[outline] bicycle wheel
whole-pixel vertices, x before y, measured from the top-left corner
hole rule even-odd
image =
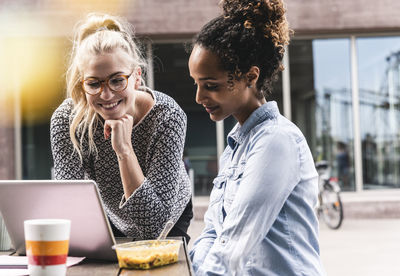
[[[332,229],[337,229],[341,226],[343,219],[343,206],[338,192],[336,192],[332,185],[328,182],[324,184],[324,189],[320,192],[320,196],[321,204],[319,208],[320,215],[324,221],[327,226]]]

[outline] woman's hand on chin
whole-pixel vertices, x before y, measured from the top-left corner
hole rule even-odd
[[[113,149],[116,153],[119,158],[129,154],[133,152],[132,144],[131,139],[133,124],[134,120],[131,115],[126,114],[119,119],[106,120],[104,124],[104,136],[107,141],[111,136],[111,141]]]

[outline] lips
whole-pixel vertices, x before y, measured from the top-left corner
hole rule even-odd
[[[119,100],[119,101],[107,103],[103,103],[99,104],[102,108],[109,110],[110,110],[116,107],[122,100]]]
[[[204,106],[204,107],[208,113],[213,113],[217,108],[218,110],[218,106]]]

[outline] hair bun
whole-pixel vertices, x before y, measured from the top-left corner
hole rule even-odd
[[[103,23],[101,24],[108,30],[117,31],[121,31],[121,27],[119,26],[117,22],[112,19],[105,19]]]
[[[77,42],[81,43],[80,42],[90,35],[99,31],[107,30],[112,31],[122,32],[124,31],[122,27],[119,22],[118,22],[112,17],[106,14],[90,13],[84,22],[80,24],[78,34]]]
[[[282,0],[223,0],[219,3],[222,5],[224,17],[235,22],[242,22],[245,29],[250,29],[254,28],[257,32],[262,32],[266,38],[268,38],[272,40],[276,47],[281,47],[288,44],[290,33],[287,21],[286,21],[284,4]]]

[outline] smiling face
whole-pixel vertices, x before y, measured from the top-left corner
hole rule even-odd
[[[237,121],[241,124],[246,120],[255,109],[265,102],[266,100],[257,98],[253,88],[248,88],[248,78],[242,78],[239,80],[234,79],[230,81],[228,72],[222,69],[219,63],[219,58],[212,52],[198,45],[193,48],[189,61],[189,68],[190,74],[197,85],[196,98],[196,102],[202,105],[210,115],[210,119],[214,121],[219,121],[233,115]]]
[[[131,75],[128,80],[128,84],[125,90],[118,92],[113,92],[104,82],[102,92],[96,95],[90,95],[86,93],[86,98],[89,104],[104,120],[121,118],[125,114],[135,115],[135,105],[136,91],[140,84],[140,77],[141,72],[139,67],[132,71],[132,66],[131,57],[124,51],[120,49],[117,49],[110,53],[105,53],[88,57],[81,68],[81,72],[84,80],[95,78],[101,81],[111,78],[117,75]]]

